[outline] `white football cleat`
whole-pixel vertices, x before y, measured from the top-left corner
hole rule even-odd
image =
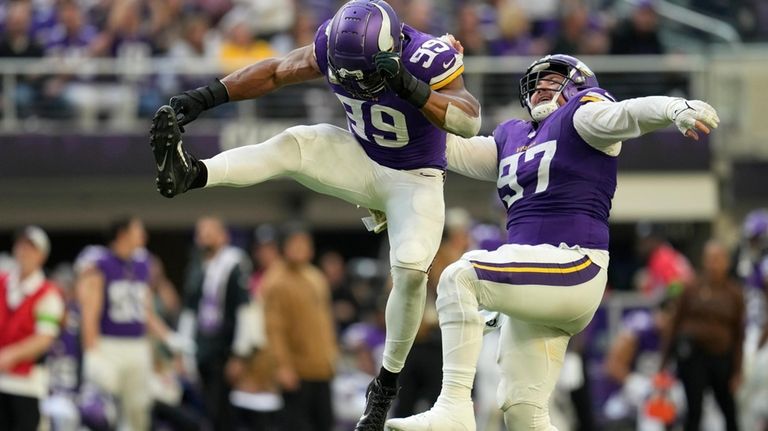
[[[385,431],[476,431],[476,426],[473,406],[471,402],[458,406],[452,406],[449,408],[436,405],[430,410],[420,414],[404,418],[389,419],[385,424]]]

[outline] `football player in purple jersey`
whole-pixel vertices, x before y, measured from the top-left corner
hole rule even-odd
[[[496,398],[509,430],[553,430],[547,405],[561,369],[569,339],[587,326],[601,301],[607,278],[608,254],[608,218],[616,183],[617,159],[623,141],[674,123],[684,135],[696,139],[719,124],[715,110],[705,102],[659,96],[645,97],[617,102],[599,86],[595,75],[581,60],[565,55],[551,55],[538,60],[529,67],[520,83],[520,99],[533,121],[510,120],[498,126],[491,137],[462,138],[449,135],[447,154],[450,169],[471,177],[495,182],[507,212],[507,240],[499,249],[469,252],[446,269],[439,280],[437,305],[443,340],[443,384],[441,394],[432,409],[420,415],[386,421],[387,429],[409,431],[426,430],[457,431],[476,430],[471,393],[484,325],[480,310],[500,312],[507,316],[501,330],[498,362],[502,371]]]
[[[174,352],[181,350],[181,341],[178,335],[169,329],[153,311],[149,286],[150,278],[150,255],[144,247],[148,238],[142,221],[136,217],[126,217],[115,221],[109,228],[109,246],[88,246],[79,255],[74,265],[78,274],[76,289],[80,311],[82,347],[82,371],[83,383],[97,387],[100,391],[119,398],[121,419],[131,430],[147,430],[150,426],[151,395],[146,389],[152,370],[150,342],[147,335],[152,334],[162,341]]]
[[[279,176],[292,178],[309,188],[370,209],[379,216],[370,228],[379,232],[387,222],[394,287],[386,309],[387,335],[382,368],[368,389],[366,410],[356,429],[381,431],[388,409],[397,392],[397,379],[421,322],[426,294],[426,273],[440,243],[444,219],[443,181],[445,165],[446,132],[471,137],[480,129],[479,102],[463,87],[463,57],[444,41],[401,23],[394,10],[383,0],[352,0],[343,5],[332,19],[320,25],[313,44],[296,49],[284,57],[262,60],[209,85],[176,96],[156,113],[150,134],[157,167],[157,188],[161,194],[169,198],[193,188],[254,185]],[[327,124],[293,127],[260,144],[240,147],[200,161],[182,147],[180,127],[194,120],[201,112],[226,102],[256,98],[284,86],[324,77],[346,111],[348,123],[347,130]]]

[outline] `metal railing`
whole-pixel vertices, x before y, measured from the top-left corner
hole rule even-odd
[[[57,135],[76,132],[102,134],[144,132],[146,121],[160,104],[167,102],[168,97],[208,78],[227,74],[218,64],[165,59],[133,58],[129,59],[52,59],[34,60],[0,59],[0,81],[2,85],[0,133],[13,134],[28,132]],[[619,56],[598,56],[581,58],[596,73],[602,86],[621,99],[656,94],[677,96],[707,100],[719,110],[722,123],[715,140],[717,155],[729,158],[753,158],[768,159],[768,143],[764,138],[768,124],[762,118],[764,76],[768,66],[768,45],[716,50],[710,55]],[[206,126],[192,129],[193,134],[200,130],[215,131],[235,120],[244,125],[259,123],[265,130],[284,125],[323,122],[344,124],[343,110],[321,80],[285,88],[256,101],[242,102],[220,108],[200,120]],[[483,132],[489,133],[497,123],[512,117],[526,117],[518,101],[518,78],[535,58],[517,57],[467,57],[464,78],[467,86],[483,106]],[[109,91],[119,88],[113,112],[100,111],[98,106],[89,111],[90,121],[83,121],[81,109],[90,107],[81,100],[79,106],[55,105],[47,111],[20,112],[22,88],[35,80],[42,81],[60,77],[65,84],[82,89],[92,87],[90,96],[95,104]],[[66,96],[76,98],[79,94],[73,91]]]
[[[114,130],[130,131],[159,104],[175,93],[186,89],[185,83],[226,74],[218,64],[164,59],[133,58],[129,59],[68,59],[18,60],[0,59],[0,75],[2,83],[2,120],[0,129],[5,133],[29,130],[59,132],[63,124],[66,130],[92,129],[105,118],[105,112],[95,112],[101,108],[87,106],[88,101],[76,100],[77,96],[90,98],[95,105],[111,91],[118,94],[122,117],[98,128],[100,132]],[[709,59],[699,56],[599,56],[582,58],[597,74],[602,85],[620,99],[651,94],[666,94],[703,97],[707,91],[703,84]],[[524,115],[517,101],[519,76],[535,58],[521,57],[467,57],[464,77],[468,87],[482,103],[489,125],[498,122],[495,115]],[[319,80],[312,84],[283,89],[252,104],[238,103],[236,109],[219,113],[222,118],[278,119],[297,122],[342,121],[343,112],[331,93],[324,90],[324,84]],[[20,112],[20,89],[33,80],[42,81],[59,77],[65,86],[78,87],[79,92],[72,91],[66,94],[69,99],[62,105],[53,105],[60,111],[48,112],[44,111]],[[91,121],[81,121],[82,111],[90,111]],[[93,86],[91,94],[82,95],[89,85]],[[62,116],[65,121],[55,121]]]

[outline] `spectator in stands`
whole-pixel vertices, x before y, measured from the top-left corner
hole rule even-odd
[[[516,55],[521,56],[542,54],[544,46],[537,46],[530,35],[530,24],[524,12],[517,4],[510,2],[502,2],[499,6],[498,11],[497,22],[499,33],[499,37],[489,42],[489,54],[497,56],[503,56]]]
[[[285,400],[284,425],[285,430],[306,431],[331,431],[334,419],[331,403],[330,383],[335,373],[335,363],[337,355],[337,348],[328,283],[321,271],[310,263],[314,254],[312,237],[306,229],[297,224],[284,227],[282,234],[282,250],[284,261],[271,267],[263,281],[264,305],[266,310],[268,343],[275,355],[278,368],[276,376]]]
[[[113,127],[126,128],[130,127],[130,120],[135,117],[139,107],[140,94],[131,82],[135,77],[118,77],[111,75],[97,75],[85,81],[74,82],[67,86],[64,96],[68,104],[76,108],[79,118],[79,126],[88,129],[93,129],[97,126],[99,114],[107,113]],[[152,40],[142,23],[140,3],[133,0],[115,0],[109,10],[106,25],[90,45],[89,50],[92,56],[130,59],[127,65],[150,57],[154,48]]]
[[[310,12],[304,12],[296,17],[295,23],[291,32],[291,42],[290,46],[279,46],[273,38],[273,46],[277,51],[286,53],[295,48],[312,44],[314,41],[315,32],[321,23]]]
[[[460,6],[457,18],[456,28],[453,33],[458,41],[460,41],[464,49],[464,54],[469,56],[476,55],[485,55],[488,49],[487,45],[487,41],[481,27],[480,17],[477,4],[472,3],[465,3]]]
[[[230,238],[222,219],[206,216],[197,220],[195,232],[195,241],[198,254],[188,267],[184,290],[184,308],[179,324],[179,331],[187,339],[195,339],[197,347],[195,361],[202,388],[206,412],[215,430],[232,429],[234,415],[229,399],[231,387],[225,375],[226,363],[234,356],[246,356],[248,351],[236,351],[235,346],[236,331],[243,331],[237,325],[246,323],[240,316],[249,300],[247,282],[250,272],[250,264],[244,252],[230,244]]]
[[[172,76],[163,76],[163,91],[169,94],[177,93],[180,89],[199,86],[208,83],[213,77],[195,73],[195,67],[216,64],[219,54],[219,48],[220,42],[217,32],[212,29],[209,18],[201,13],[190,13],[183,18],[180,37],[172,41],[167,54],[169,58],[173,59],[177,66],[175,72]],[[186,72],[194,72],[187,76]]]
[[[348,326],[360,320],[360,305],[353,293],[347,275],[346,263],[342,255],[333,249],[322,254],[319,260],[320,268],[328,281],[329,286],[331,290],[334,321],[336,324],[337,334],[341,334]]]
[[[658,34],[658,15],[655,8],[654,0],[640,0],[635,6],[629,18],[622,21],[615,28],[611,36],[611,47],[610,54],[618,55],[663,54],[665,51]]]
[[[0,40],[0,57],[33,58],[43,56],[43,49],[33,38],[31,32],[32,6],[30,2],[17,1],[9,4],[5,18],[4,32],[3,36]]]
[[[560,30],[553,44],[551,51],[564,54],[572,55],[576,55],[580,53],[580,48],[584,37],[590,30],[590,15],[589,10],[581,0],[570,0],[563,3],[562,13],[560,20]]]
[[[70,105],[67,93],[72,85],[76,86],[85,78],[69,72],[69,68],[78,66],[82,59],[91,57],[94,43],[98,36],[98,30],[86,22],[83,10],[78,2],[74,0],[62,0],[57,3],[56,10],[56,22],[50,31],[46,33],[45,41],[45,57],[58,59],[57,66],[58,73],[47,79],[43,88],[40,112],[44,117],[55,118],[67,118],[74,114],[75,108]]]
[[[182,23],[182,30],[181,37],[175,40],[168,50],[168,57],[179,59],[195,59],[205,61],[214,59],[218,50],[217,42],[208,17],[199,13],[192,13],[185,16]]]
[[[250,21],[248,22],[245,15],[237,15],[229,14],[222,23],[224,34],[225,36],[219,52],[219,61],[222,68],[225,72],[230,72],[250,64],[258,60],[274,56],[276,55],[268,41],[256,38],[252,29]]]
[[[436,17],[435,8],[432,0],[410,0],[405,8],[399,12],[403,14],[403,21],[408,23],[412,27],[422,32],[441,34],[436,28]]]
[[[0,58],[6,57],[13,58],[42,58],[44,49],[33,39],[31,32],[32,6],[30,2],[11,2],[8,7],[5,20],[4,33],[0,39]],[[15,98],[18,115],[23,117],[31,114],[37,99],[43,81],[38,74],[40,71],[30,70],[23,76],[16,76]],[[2,91],[12,91],[8,87]]]
[[[271,40],[275,35],[286,34],[290,32],[295,23],[296,15],[297,0],[280,1],[268,0],[233,0],[235,7],[229,12],[224,21],[228,20],[233,16],[241,17],[249,26],[249,33],[262,40]]]
[[[28,226],[17,234],[13,247],[15,268],[7,273],[0,273],[0,352],[0,429],[18,431],[36,431],[40,422],[39,403],[47,394],[47,385],[44,368],[37,362],[49,349],[59,333],[64,313],[64,302],[60,291],[52,282],[46,279],[42,269],[50,250],[50,242],[45,232],[37,226]]]
[[[85,21],[85,17],[82,9],[79,3],[74,0],[60,0],[57,4],[57,21],[55,25],[48,34],[45,43],[45,56],[70,59],[86,57],[90,55],[89,51],[92,44],[98,33],[97,29]]]
[[[702,258],[702,273],[690,288],[685,290],[680,297],[672,323],[670,342],[664,347],[661,369],[665,369],[674,354],[677,362],[677,374],[684,386],[687,402],[686,431],[699,430],[702,413],[702,401],[705,390],[711,388],[724,417],[728,431],[738,430],[737,415],[734,394],[741,382],[742,351],[745,315],[743,297],[740,286],[730,276],[730,263],[729,252],[724,245],[711,239],[704,247]]]

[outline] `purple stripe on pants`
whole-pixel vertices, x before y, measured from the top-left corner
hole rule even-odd
[[[477,277],[481,280],[517,285],[573,286],[587,282],[596,276],[600,272],[600,267],[591,261],[583,268],[575,271],[566,271],[589,261],[585,256],[585,259],[567,264],[549,264],[545,267],[533,266],[542,264],[507,264],[503,266],[496,266],[499,264],[488,264],[481,262],[472,261]],[[538,268],[531,271],[504,271],[512,268]],[[546,269],[555,270],[555,272],[539,272]]]

